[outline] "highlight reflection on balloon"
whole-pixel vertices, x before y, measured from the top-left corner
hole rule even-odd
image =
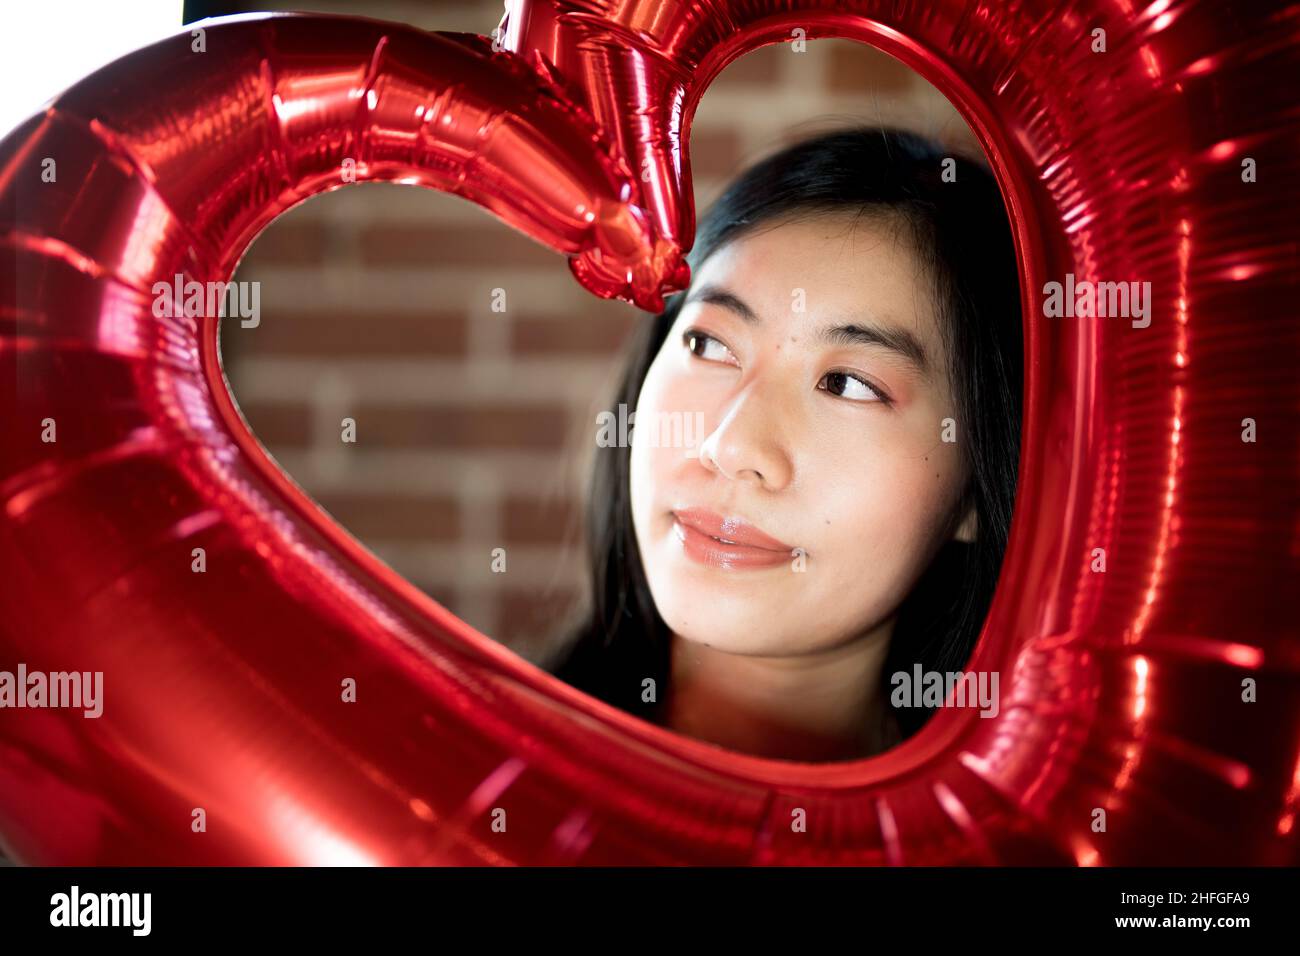
[[[106,706],[97,720],[59,710],[0,711],[0,844],[22,863],[894,863],[1296,863],[1300,645],[1286,587],[1297,573],[1296,213],[1300,179],[1286,84],[1300,65],[1300,11],[1277,4],[1155,3],[1142,10],[945,0],[930,4],[795,2],[617,4],[519,0],[509,6],[501,52],[485,38],[337,17],[268,14],[207,22],[205,52],[193,51],[189,31],[106,66],[0,142],[0,449],[0,669],[103,671]],[[795,31],[873,42],[926,75],[968,115],[1000,177],[1016,226],[1026,289],[1027,412],[1016,516],[1000,588],[971,668],[1004,672],[998,717],[945,708],[907,744],[868,762],[807,766],[726,754],[632,718],[561,684],[450,615],[336,528],[265,456],[235,410],[219,367],[215,316],[154,315],[154,282],[224,281],[259,230],[304,198],[355,179],[407,182],[461,194],[564,256],[587,289],[655,309],[688,279],[681,257],[692,241],[689,119],[708,82],[733,58]],[[1152,282],[1152,324],[1042,317],[1038,290],[1065,279]],[[356,680],[357,703],[341,703],[340,681]],[[490,828],[496,807],[510,814],[507,833]],[[1257,681],[1258,701],[1242,702],[1242,679]],[[791,831],[792,809],[806,811],[807,832]],[[1258,440],[1242,441],[1245,418],[1258,423]]]

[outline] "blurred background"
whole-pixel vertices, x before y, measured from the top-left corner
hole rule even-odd
[[[233,278],[260,281],[260,325],[223,322],[221,355],[235,398],[257,438],[297,483],[382,560],[470,624],[542,666],[562,650],[563,624],[586,605],[580,504],[600,411],[611,410],[623,343],[645,312],[590,296],[571,278],[563,259],[463,199],[407,186],[362,183],[312,199],[281,217],[255,241]],[[966,155],[981,156],[972,133],[949,103],[919,76],[886,55],[850,40],[811,40],[802,53],[783,43],[755,51],[733,63],[705,92],[695,116],[689,148],[699,214],[741,168],[795,140],[849,124],[878,121],[917,130]],[[4,42],[0,122],[7,132],[59,90],[107,61],[202,18],[280,8],[258,3],[55,3],[25,8]],[[291,9],[400,21],[428,30],[492,33],[505,11],[501,0],[375,0],[368,2],[296,3]],[[507,311],[492,312],[492,289],[506,289]],[[356,443],[340,440],[345,416],[356,420]],[[492,573],[492,555],[504,547],[507,573]]]

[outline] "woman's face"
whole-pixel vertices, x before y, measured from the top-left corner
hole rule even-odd
[[[716,250],[698,270],[676,321],[648,371],[637,405],[631,452],[631,508],[640,553],[656,607],[670,629],[684,639],[738,654],[795,656],[834,648],[886,625],[947,537],[973,538],[973,515],[956,513],[968,477],[960,446],[966,435],[956,410],[930,276],[895,221],[830,213],[807,221],[765,225]]]

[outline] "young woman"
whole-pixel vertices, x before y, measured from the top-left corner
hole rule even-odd
[[[991,600],[1008,534],[1018,462],[1022,361],[1017,269],[1005,206],[991,173],[910,133],[854,127],[791,146],[742,173],[701,220],[690,259],[693,283],[634,336],[616,402],[637,413],[629,447],[598,447],[586,518],[592,577],[592,607],[551,672],[584,691],[670,729],[745,754],[805,761],[846,760],[879,753],[920,729],[932,711],[891,703],[893,673],[963,670]]]

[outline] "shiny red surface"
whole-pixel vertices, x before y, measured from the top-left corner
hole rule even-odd
[[[103,670],[104,716],[91,720],[65,710],[0,710],[0,845],[22,863],[949,864],[1297,863],[1300,646],[1293,600],[1298,567],[1297,201],[1300,177],[1294,80],[1300,66],[1300,8],[1275,2],[859,2],[513,2],[501,54],[477,37],[320,16],[249,16],[207,23],[207,53],[191,53],[189,31],[124,58],[83,81],[0,143],[0,602],[0,669]],[[306,196],[339,186],[342,159],[356,158],[357,180],[398,180],[459,193],[564,255],[590,290],[650,306],[686,280],[678,253],[692,242],[689,122],[702,91],[730,59],[795,30],[872,42],[918,69],[963,109],[990,154],[1015,220],[1026,297],[1027,407],[1017,509],[1000,587],[971,667],[1003,672],[999,716],[944,709],[913,739],[874,760],[811,766],[739,756],[653,727],[561,684],[447,613],[337,528],[266,457],[234,408],[218,362],[216,319],[156,318],[150,308],[153,281],[226,279],[257,232]],[[1153,282],[1153,322],[1042,318],[1039,290],[1070,272],[1086,279]],[[1093,27],[1108,29],[1107,53],[1090,52]],[[1242,158],[1258,161],[1258,182],[1242,183]],[[57,182],[40,181],[45,157],[57,158]],[[1258,421],[1257,442],[1241,441],[1243,418]],[[344,679],[357,680],[357,702],[340,701]],[[1243,679],[1257,681],[1258,701],[1242,703]],[[206,549],[207,572],[190,570],[195,547]],[[791,831],[792,809],[806,811],[807,832]],[[57,422],[57,442],[40,441],[45,418]],[[206,810],[207,832],[192,832],[193,809]],[[509,814],[506,833],[491,828],[495,807]],[[1106,572],[1091,570],[1094,548],[1106,549]]]

